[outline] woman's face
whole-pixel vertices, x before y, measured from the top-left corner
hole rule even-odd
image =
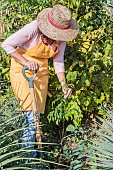
[[[55,42],[57,44],[59,44],[59,41],[58,41],[51,39],[45,35],[39,30],[39,34],[41,35],[42,40],[45,45],[51,45]]]
[[[45,45],[52,45],[54,41],[55,40],[53,40],[49,38],[43,34],[41,34],[42,40]]]

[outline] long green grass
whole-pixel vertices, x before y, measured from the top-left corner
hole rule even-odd
[[[107,115],[106,119],[105,119],[99,117],[97,122],[98,124],[98,129],[95,131],[97,135],[96,139],[94,140],[92,145],[90,149],[92,150],[92,152],[89,156],[89,163],[91,170],[95,170],[99,169],[104,170],[113,170],[113,106],[111,103],[110,107],[105,109]]]
[[[23,142],[23,143],[19,141],[22,139],[22,130],[27,128],[24,115],[21,113],[19,108],[18,107],[17,102],[15,102],[15,98],[12,96],[8,96],[10,97],[6,97],[0,101],[0,148],[0,169],[5,169],[9,170],[18,169],[32,169],[34,170],[38,168],[39,169],[50,169],[50,165],[52,164],[56,167],[68,168],[68,166],[62,164],[50,159],[46,156],[44,155],[51,155],[51,157],[55,157],[55,153],[51,151],[47,151],[45,148],[48,146],[57,146],[60,144],[56,143],[42,142],[42,146],[41,151],[43,153],[43,157],[41,159],[40,157],[34,158],[31,157],[30,152],[34,150],[29,149],[31,148],[26,147],[26,143]],[[36,149],[38,154],[40,151],[40,149],[38,149],[38,142],[28,142],[33,144],[37,147],[34,148]],[[22,145],[23,147],[20,146]]]

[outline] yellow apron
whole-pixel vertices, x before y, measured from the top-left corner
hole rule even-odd
[[[17,48],[17,51],[23,55],[27,60],[37,62],[39,65],[39,70],[36,78],[34,81],[34,87],[35,95],[37,106],[37,110],[39,110],[43,115],[45,108],[46,100],[48,88],[48,58],[49,58],[53,57],[56,53],[41,41],[41,42],[34,47],[29,49]],[[23,77],[22,72],[23,65],[22,65],[13,58],[11,60],[10,77],[11,85],[17,100],[18,100],[20,106],[23,111],[27,111],[32,110],[32,105],[31,101],[30,92],[27,80]],[[29,71],[26,71],[26,75],[29,77],[33,76],[34,73],[35,72],[27,70]]]

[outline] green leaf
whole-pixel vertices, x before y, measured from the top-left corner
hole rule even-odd
[[[87,80],[85,80],[86,86],[89,87],[90,86],[90,82],[87,78]]]
[[[71,124],[67,126],[69,127],[66,128],[66,131],[74,132],[75,131],[75,127]]]
[[[2,72],[3,74],[7,72],[8,70],[9,72],[9,68],[6,68],[2,70]]]

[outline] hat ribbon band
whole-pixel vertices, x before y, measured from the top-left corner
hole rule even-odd
[[[71,26],[69,25],[65,26],[65,27],[58,25],[51,20],[50,13],[48,13],[48,20],[51,24],[52,25],[57,28],[63,30],[67,29]]]

